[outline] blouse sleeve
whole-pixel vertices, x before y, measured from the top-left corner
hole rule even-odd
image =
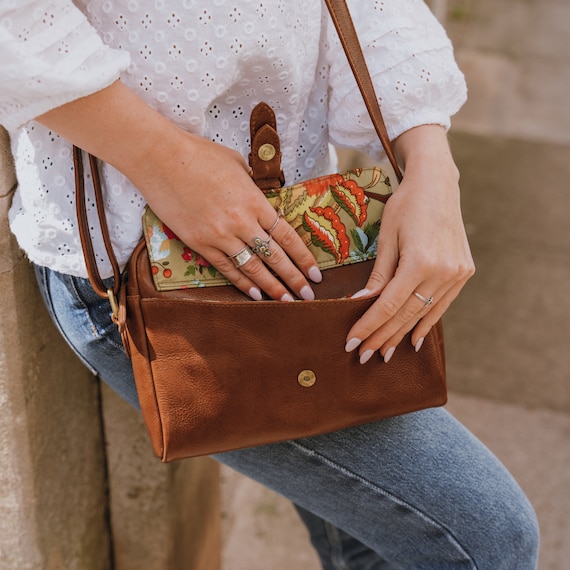
[[[392,140],[407,130],[423,124],[439,124],[449,129],[451,116],[458,111],[466,99],[466,87],[463,75],[456,65],[451,44],[443,28],[422,0],[392,0],[374,1],[350,0],[349,5],[375,87],[389,135]],[[330,69],[329,127],[332,144],[358,149],[373,157],[381,155],[382,149],[333,26],[329,24],[327,29],[328,57]]]
[[[105,45],[80,10],[76,8],[71,0],[0,0],[0,123],[11,132],[36,117],[63,104],[95,92],[113,83],[130,63],[130,54],[121,50],[114,50]]]

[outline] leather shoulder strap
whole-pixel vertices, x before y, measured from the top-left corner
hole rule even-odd
[[[402,174],[387,132],[373,84],[349,10],[345,0],[325,0],[328,9],[355,78],[376,131],[391,164],[399,181],[402,181]]]
[[[97,161],[93,155],[89,154],[89,160],[99,222],[106,251],[113,269],[114,283],[113,290],[108,290],[101,277],[98,268],[89,227],[86,204],[85,179],[83,167],[82,150],[74,145],[73,153],[76,193],[76,212],[81,243],[90,282],[95,292],[102,298],[110,298],[112,293],[116,296],[119,291],[121,280],[119,265],[113,250],[104,212],[104,203]]]

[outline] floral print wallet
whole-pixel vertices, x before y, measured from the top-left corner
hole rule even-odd
[[[315,257],[321,270],[372,259],[376,257],[380,224],[384,206],[392,191],[389,177],[378,166],[329,175],[293,185],[264,192],[272,205],[298,233]],[[196,287],[227,285],[231,283],[205,259],[182,243],[172,231],[147,207],[143,215],[143,227],[151,264],[154,282],[158,291],[164,291]]]

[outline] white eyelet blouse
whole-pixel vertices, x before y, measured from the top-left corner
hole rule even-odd
[[[287,184],[331,172],[330,145],[353,148],[380,158],[382,151],[322,0],[224,0],[167,2],[162,0],[0,0],[0,123],[10,131],[19,184],[9,213],[11,229],[31,261],[71,275],[87,276],[75,221],[73,171],[70,144],[32,119],[62,104],[98,91],[119,78],[150,105],[183,128],[240,151],[246,157],[249,151],[249,112],[260,101],[267,101],[276,111],[283,152],[283,165]],[[451,117],[465,101],[466,87],[447,36],[422,0],[352,0],[348,1],[376,87],[391,139],[420,124],[439,124],[448,128]],[[102,171],[109,229],[119,262],[124,265],[141,235],[140,216],[146,200],[120,172],[104,164]],[[111,275],[102,244],[97,237],[95,248],[103,275]]]

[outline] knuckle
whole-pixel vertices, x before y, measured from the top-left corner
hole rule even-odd
[[[269,265],[276,265],[282,262],[286,257],[282,249],[280,249],[275,248],[271,250],[271,255],[268,257],[264,258],[265,262]]]
[[[370,274],[369,279],[369,283],[373,283],[377,285],[377,288],[383,288],[388,281],[389,280],[382,272],[375,268],[373,268]]]
[[[292,227],[284,225],[285,230],[281,232],[279,236],[279,244],[285,249],[290,247],[296,244],[298,239],[300,239],[298,235]]]
[[[399,319],[402,323],[406,323],[412,320],[417,317],[417,310],[413,307],[410,305],[408,306],[404,306],[401,310],[399,314],[400,315],[400,319]]]
[[[476,270],[474,263],[470,263],[465,265],[463,269],[463,276],[466,280],[470,278],[475,274]]]
[[[397,313],[400,308],[400,306],[394,301],[390,299],[389,300],[385,300],[383,304],[384,306],[384,313],[390,318],[397,314]]]
[[[244,274],[240,271],[237,271],[236,274],[231,276],[232,277],[231,281],[236,287],[242,290],[246,290],[249,286],[251,282],[249,278]]]
[[[459,276],[461,271],[459,267],[450,263],[446,263],[439,266],[437,272],[440,277],[445,281],[455,281]]]
[[[258,257],[254,255],[252,258],[243,265],[240,268],[243,273],[250,276],[254,279],[262,274],[265,269],[264,265]]]
[[[228,272],[232,272],[235,268],[229,257],[224,256],[220,256],[218,260],[217,258],[215,264],[216,269],[226,275]]]

